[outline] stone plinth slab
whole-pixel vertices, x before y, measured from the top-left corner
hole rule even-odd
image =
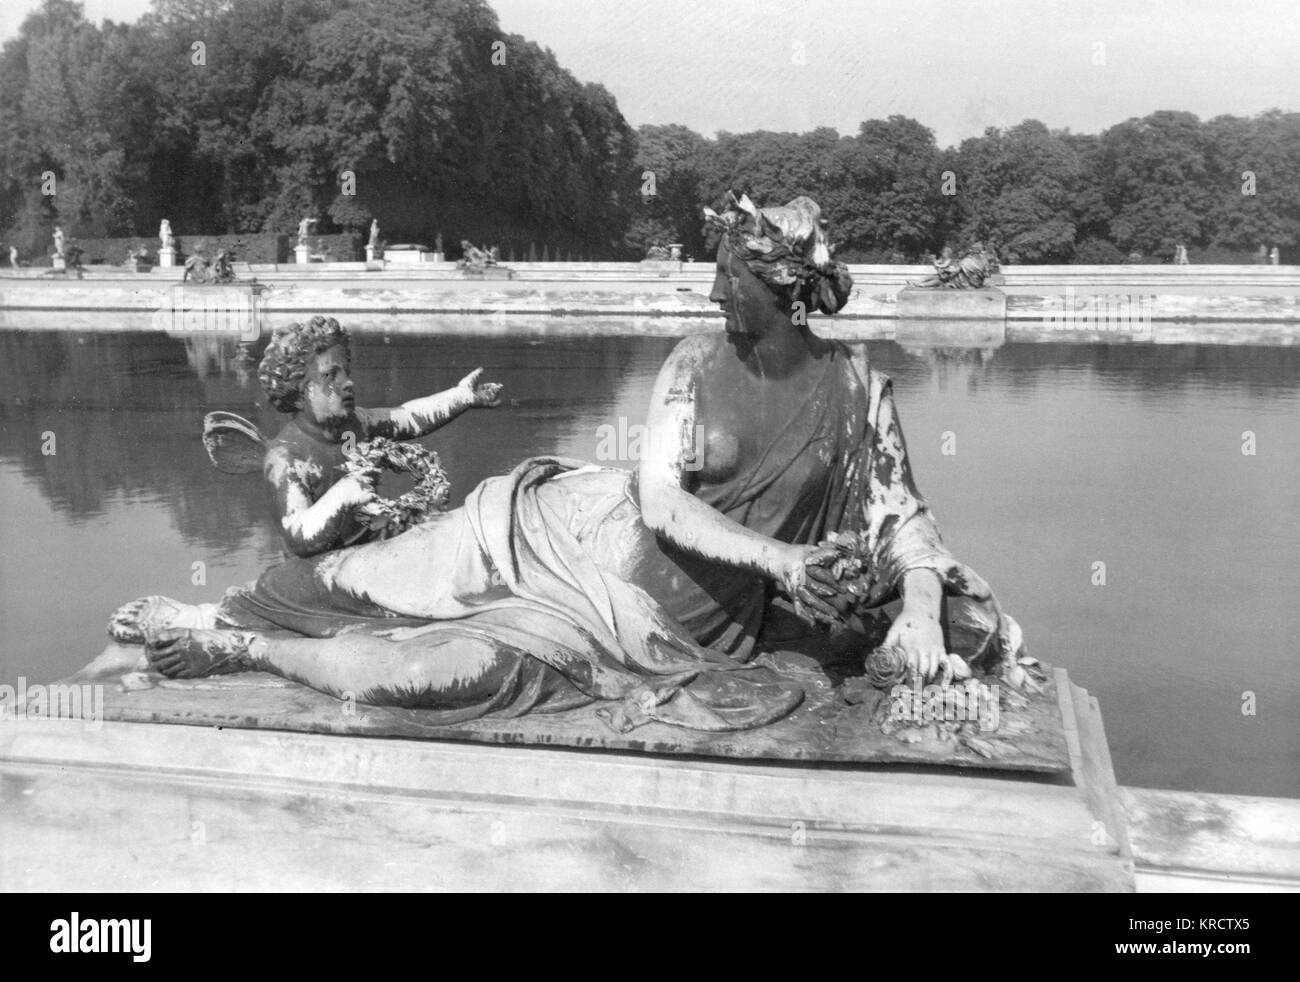
[[[1028,695],[1021,707],[1002,706],[997,717],[979,718],[981,707],[962,704],[987,756],[964,744],[927,737],[910,742],[882,732],[879,724],[890,708],[887,693],[856,691],[850,704],[836,684],[843,676],[793,652],[779,652],[783,676],[802,685],[805,700],[791,715],[759,729],[729,732],[706,732],[651,722],[621,734],[596,716],[597,705],[551,714],[531,714],[516,718],[490,716],[453,724],[437,723],[421,711],[348,704],[296,683],[261,673],[247,673],[196,680],[171,680],[143,671],[140,648],[111,645],[102,656],[68,682],[103,685],[105,720],[458,741],[504,745],[535,745],[743,759],[853,763],[905,763],[1063,775],[1069,771],[1070,761],[1057,680],[1049,679],[1042,693]]]
[[[1058,674],[1071,716],[1071,773],[1055,782],[927,769],[860,769],[819,765],[778,765],[586,751],[158,724],[20,720],[0,721],[0,882],[8,890],[989,890],[1132,891],[1133,867],[1094,702]]]
[[[990,288],[971,290],[945,289],[925,289],[908,287],[899,292],[897,308],[898,318],[937,319],[957,320],[972,319],[1005,321],[1007,304],[1005,295],[1001,290]]]

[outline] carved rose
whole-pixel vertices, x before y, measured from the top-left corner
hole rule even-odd
[[[894,686],[905,681],[908,674],[908,666],[906,656],[900,647],[892,645],[882,645],[871,652],[866,659],[865,674],[871,685],[882,690],[889,690]]]

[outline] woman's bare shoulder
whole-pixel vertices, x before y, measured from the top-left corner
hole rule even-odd
[[[717,355],[721,339],[713,335],[692,335],[682,339],[673,349],[660,369],[659,376],[661,386],[666,379],[678,384],[690,380],[697,380],[707,373],[708,366],[713,362]]]
[[[721,333],[690,335],[681,339],[671,352],[664,364],[703,365],[718,352],[725,340]]]

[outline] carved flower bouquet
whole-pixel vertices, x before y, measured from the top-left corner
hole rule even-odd
[[[820,548],[834,551],[834,557],[822,564],[833,576],[841,593],[849,597],[855,605],[867,599],[875,583],[872,559],[865,532],[847,532],[831,531],[827,538],[818,544]]]
[[[415,481],[413,489],[394,499],[380,499],[356,509],[357,518],[381,538],[389,538],[423,522],[431,513],[445,511],[449,500],[450,483],[436,453],[418,444],[394,441],[386,438],[376,438],[347,453],[348,459],[344,466],[344,471],[372,485],[384,470],[410,475]]]
[[[834,552],[834,558],[826,560],[822,564],[832,575],[842,596],[847,598],[851,607],[863,604],[871,595],[876,585],[876,574],[865,532],[832,532],[818,545]],[[865,661],[865,677],[871,686],[886,692],[895,685],[910,681],[911,675],[904,650],[892,645],[881,645],[867,654]],[[943,666],[941,680],[943,684],[969,679],[973,672],[960,656],[949,653]]]

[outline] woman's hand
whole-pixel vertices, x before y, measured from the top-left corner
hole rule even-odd
[[[885,645],[895,645],[904,653],[909,668],[914,675],[924,680],[932,679],[947,662],[942,629],[937,619],[933,619],[908,612],[905,608],[894,621],[884,641]]]
[[[839,623],[843,619],[842,612],[833,604],[839,593],[835,579],[825,564],[833,562],[837,554],[834,548],[811,545],[788,545],[783,551],[774,576],[780,591],[793,601],[795,614],[810,622]]]
[[[484,370],[480,367],[475,369],[461,380],[458,384],[458,388],[464,392],[469,400],[469,405],[477,407],[498,407],[501,402],[500,394],[503,387],[502,383],[478,383],[478,379]]]
[[[934,677],[942,668],[947,676],[948,662],[940,619],[943,590],[939,574],[929,568],[916,568],[905,572],[902,582],[903,606],[886,637],[885,644],[894,644],[902,650],[913,673],[924,680]]]

